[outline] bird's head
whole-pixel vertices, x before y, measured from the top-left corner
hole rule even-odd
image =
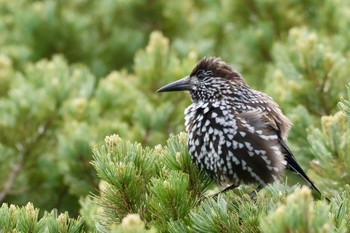
[[[245,85],[245,84],[240,74],[232,69],[232,68],[219,58],[213,57],[208,57],[201,60],[192,71],[190,75],[186,77],[174,82],[167,85],[157,90],[157,92],[184,91],[189,91],[191,98],[193,102],[201,101],[208,102],[212,102],[220,100],[226,96],[231,94],[235,91],[234,89],[239,85]]]

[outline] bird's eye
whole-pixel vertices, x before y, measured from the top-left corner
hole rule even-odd
[[[204,79],[205,78],[205,74],[204,70],[198,70],[196,73],[196,77],[199,79]]]

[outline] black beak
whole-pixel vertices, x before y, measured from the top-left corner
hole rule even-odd
[[[165,92],[178,91],[191,90],[191,86],[189,77],[186,77],[184,78],[169,84],[157,90],[157,92]]]

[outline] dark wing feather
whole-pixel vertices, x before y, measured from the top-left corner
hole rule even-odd
[[[279,141],[279,142],[283,151],[285,155],[285,160],[286,158],[287,164],[286,169],[290,170],[298,174],[315,190],[320,194],[322,193],[319,190],[309,178],[303,170],[299,165],[296,160],[291,151],[283,139],[280,136]]]

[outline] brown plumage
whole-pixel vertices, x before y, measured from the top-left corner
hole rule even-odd
[[[168,85],[158,90],[158,92],[188,90],[193,103],[185,111],[185,123],[188,136],[188,146],[191,157],[198,168],[204,171],[219,184],[232,188],[242,184],[254,183],[258,184],[258,189],[268,184],[280,179],[285,169],[292,170],[298,174],[315,190],[320,192],[298,164],[285,142],[287,138],[291,123],[271,97],[261,92],[251,89],[244,81],[241,75],[219,58],[210,57],[203,59],[198,63],[189,76]]]

